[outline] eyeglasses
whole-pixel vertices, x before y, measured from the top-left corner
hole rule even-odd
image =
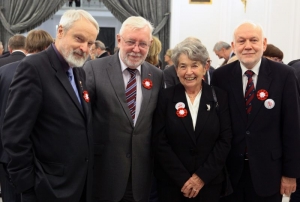
[[[126,41],[121,35],[121,37],[124,41],[127,46],[131,47],[135,47],[136,45],[140,48],[145,49],[149,47],[149,45],[145,42],[139,42],[137,45],[137,42],[132,40],[128,40]]]

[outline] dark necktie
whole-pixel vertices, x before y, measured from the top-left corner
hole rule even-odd
[[[253,99],[255,94],[255,90],[253,81],[252,77],[254,73],[253,71],[249,70],[248,69],[245,73],[245,74],[248,78],[248,80],[245,92],[245,101],[246,113],[249,114],[251,113],[252,107],[252,103],[251,103]]]
[[[131,77],[129,81],[128,82],[125,93],[126,94],[126,98],[129,109],[133,120],[135,119],[136,100],[136,69],[133,69],[127,68],[127,71],[130,73]]]

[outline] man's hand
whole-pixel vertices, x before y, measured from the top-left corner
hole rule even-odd
[[[290,194],[295,192],[296,190],[296,178],[291,178],[282,176],[281,180],[281,184],[280,193],[282,194],[286,194],[284,195],[290,196]]]

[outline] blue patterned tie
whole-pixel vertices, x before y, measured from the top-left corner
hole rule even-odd
[[[73,77],[74,77],[73,73],[72,68],[69,68],[69,69],[66,73],[72,86],[75,93],[77,97],[80,104],[81,104],[81,102],[78,91],[76,86],[75,81]]]
[[[127,104],[128,106],[133,120],[135,119],[135,115],[136,101],[136,69],[133,69],[127,68],[127,71],[130,73],[131,77],[127,85],[125,93],[126,95]]]
[[[245,92],[245,97],[246,113],[249,114],[250,114],[252,109],[252,103],[251,103],[253,99],[255,94],[255,90],[253,81],[252,77],[254,73],[253,71],[249,70],[248,69],[245,73],[245,74],[248,78],[248,80]]]

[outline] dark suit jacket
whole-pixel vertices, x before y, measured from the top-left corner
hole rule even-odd
[[[94,186],[94,196],[100,200],[120,201],[124,195],[130,173],[132,176],[132,185],[134,200],[139,201],[148,197],[150,192],[152,168],[151,137],[152,117],[157,101],[158,94],[163,85],[163,78],[162,71],[146,62],[141,65],[141,81],[147,78],[153,81],[153,87],[149,90],[141,86],[143,99],[135,127],[133,123],[126,100],[124,81],[118,54],[86,62],[84,66],[87,76],[87,84],[91,99],[93,112],[93,120],[95,147]]]
[[[21,60],[26,56],[23,52],[19,51],[16,51],[14,52],[8,56],[0,59],[0,67],[7,64],[17,61]]]
[[[0,59],[3,58],[4,58],[10,55],[10,52],[9,51],[5,51],[5,53],[4,51],[0,57]]]
[[[10,63],[0,67],[0,113],[0,138],[1,136],[1,130],[5,113],[8,95],[9,93],[9,88],[14,75],[16,69],[20,62],[21,61],[17,61],[17,62]],[[1,137],[0,139],[0,162],[3,163],[7,163],[9,162],[9,158],[7,153],[3,150],[2,141]]]
[[[256,193],[261,196],[269,196],[274,194],[280,190],[280,182],[282,176],[293,177],[300,177],[300,153],[298,152],[300,145],[300,114],[299,109],[300,105],[298,93],[297,81],[292,68],[283,64],[262,58],[256,87],[256,91],[263,89],[268,92],[268,99],[274,100],[275,104],[274,108],[268,110],[264,105],[264,101],[258,100],[256,94],[252,103],[253,109],[247,120],[242,81],[242,73],[239,61],[236,61],[216,70],[212,80],[212,85],[219,87],[227,91],[229,99],[229,106],[231,114],[233,134],[232,147],[227,160],[227,165],[231,181],[235,189],[242,174],[244,163],[244,156],[245,148],[247,147],[251,176]]]
[[[224,179],[224,175],[222,171],[225,165],[226,158],[230,148],[230,144],[232,135],[227,96],[225,92],[217,88],[215,90],[219,104],[219,111],[216,110],[216,105],[214,101],[211,87],[203,81],[202,91],[195,130],[193,128],[192,120],[183,85],[179,84],[172,87],[168,88],[161,92],[153,120],[153,142],[156,162],[155,167],[155,173],[158,180],[166,182],[170,185],[175,184],[179,191],[187,180],[195,173],[207,184],[214,184],[221,183]],[[183,102],[188,112],[186,117],[181,118],[176,115],[176,110],[175,105],[179,102]],[[211,110],[208,110],[208,104]]]
[[[33,187],[37,196],[38,201],[48,202],[59,201],[63,202],[67,201],[78,202],[84,190],[87,196],[86,201],[90,202],[93,158],[92,151],[93,144],[92,139],[92,130],[89,103],[85,102],[81,97],[81,106],[78,100],[64,69],[52,46],[50,46],[47,50],[27,57],[22,60],[17,69],[11,85],[7,108],[2,131],[2,138],[4,148],[9,155],[11,159],[8,165],[8,169],[12,182],[18,192],[23,192],[28,189]],[[85,84],[85,74],[83,70],[79,68],[73,68],[76,85],[81,96],[86,89]]]
[[[103,53],[98,57],[96,58],[102,58],[110,55],[106,52],[105,52]]]

